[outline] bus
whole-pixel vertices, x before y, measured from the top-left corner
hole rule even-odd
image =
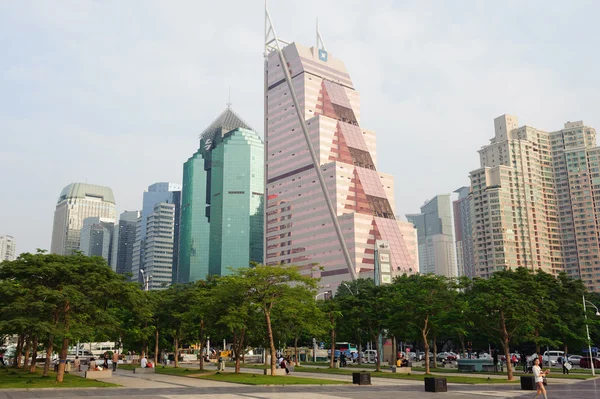
[[[335,359],[339,358],[340,354],[342,352],[346,354],[346,356],[350,357],[353,353],[358,351],[356,346],[353,344],[346,342],[336,342],[335,345],[335,352],[334,357]],[[331,349],[329,349],[327,353],[329,358],[331,357]]]

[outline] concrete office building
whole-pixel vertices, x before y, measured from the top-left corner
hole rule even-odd
[[[379,240],[388,242],[391,252],[391,267],[393,275],[411,272],[413,261],[395,216],[393,177],[376,170],[376,144],[375,133],[360,126],[360,97],[353,84],[343,62],[327,52],[323,46],[309,48],[296,43],[287,44],[281,41],[292,85],[298,98],[299,109],[294,104],[278,52],[272,43],[267,40],[265,70],[265,144],[267,174],[266,179],[266,264],[273,265],[282,263],[299,265],[307,274],[321,278],[322,289],[335,291],[340,283],[353,277],[373,277],[375,241]],[[321,170],[340,230],[334,225],[297,112],[304,121]],[[348,257],[339,240],[339,236],[343,237]]]
[[[201,134],[200,149],[184,164],[183,177],[180,256],[177,280],[183,283],[205,278],[209,275],[225,275],[229,273],[229,268],[235,269],[249,266],[250,261],[262,263],[263,257],[264,150],[262,139],[229,107]]]
[[[99,217],[104,220],[116,223],[116,209],[114,196],[112,190],[107,187],[81,183],[72,183],[64,188],[61,193],[58,200],[55,211],[51,247],[51,253],[67,255],[79,250],[80,246],[80,235],[84,219],[91,217]]]
[[[495,271],[507,268],[525,267],[534,270],[540,269],[553,274],[564,270],[571,276],[581,278],[590,290],[600,291],[600,266],[598,236],[598,212],[593,204],[600,193],[599,149],[596,145],[596,131],[580,122],[567,122],[562,130],[549,133],[529,126],[519,126],[516,116],[504,115],[495,119],[495,137],[480,150],[481,168],[471,172],[472,212],[475,270],[476,275],[486,277]]]
[[[17,258],[16,246],[16,242],[13,236],[7,235],[3,235],[5,236],[0,236],[0,262],[5,261],[11,261]]]
[[[115,221],[96,217],[85,218],[80,234],[80,251],[87,256],[99,256],[104,258],[110,266],[114,269],[116,258]]]
[[[131,273],[133,261],[133,248],[135,244],[137,221],[140,216],[140,211],[126,211],[120,214],[119,221],[116,231],[117,237],[117,254],[115,271],[120,274]]]
[[[465,186],[454,191],[458,194],[458,198],[453,203],[454,222],[456,247],[458,276],[465,276],[471,278],[475,276],[474,269],[474,263],[473,242],[471,216],[471,209],[470,186]]]
[[[431,273],[448,277],[458,277],[458,272],[454,226],[454,216],[452,202],[458,197],[457,193],[438,195],[425,203],[421,208],[421,213],[417,214],[407,214],[406,217],[409,222],[413,223],[417,230],[419,254],[419,271],[423,274]]]
[[[152,289],[162,288],[172,282],[173,270],[177,269],[179,237],[179,223],[181,204],[181,184],[161,182],[149,186],[143,197],[143,207],[136,224],[136,239],[133,247],[132,262],[132,280],[142,282],[141,269],[148,275],[153,275],[149,269],[152,265],[158,265],[160,271],[155,277],[157,282],[149,284]],[[154,230],[154,234],[159,234],[160,240],[148,236],[148,227],[158,228],[157,221],[160,221],[161,229],[166,228],[162,225],[168,222],[169,217],[167,208],[157,206],[167,204],[173,205],[173,214],[171,218],[172,228],[171,247],[162,254],[163,259],[160,263],[155,260],[158,251],[153,245],[159,245],[162,249],[169,233],[162,231]],[[168,279],[164,276],[167,261],[170,266],[170,273]],[[152,251],[152,256],[147,256],[146,251]],[[150,260],[153,264],[147,264]],[[152,216],[152,220],[148,220]]]

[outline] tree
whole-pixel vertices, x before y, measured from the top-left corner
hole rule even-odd
[[[510,344],[517,333],[529,330],[538,324],[538,308],[532,301],[542,297],[544,292],[534,278],[531,272],[523,268],[519,268],[515,270],[508,270],[496,272],[488,279],[475,278],[471,287],[467,294],[469,299],[470,313],[474,321],[486,331],[489,336],[501,343],[506,359],[510,359]],[[509,380],[513,379],[512,363],[507,362],[507,376]]]
[[[273,311],[274,307],[297,295],[297,289],[303,289],[313,292],[316,287],[316,279],[303,275],[296,266],[269,266],[253,264],[254,266],[247,269],[239,269],[235,271],[234,275],[243,278],[251,288],[248,294],[248,298],[249,302],[257,306],[264,318],[266,326],[267,338],[269,345],[271,357],[271,375],[275,376],[276,364],[276,353],[271,316]]]
[[[392,318],[391,324],[396,332],[405,328],[417,330],[424,342],[426,374],[430,374],[429,353],[430,347],[429,343],[430,333],[439,329],[453,305],[454,291],[455,287],[452,281],[443,276],[428,274],[416,274],[411,276],[405,275],[396,278],[390,288],[388,300]]]
[[[53,326],[48,330],[47,355],[45,374],[49,365],[49,356],[52,351],[55,336],[60,338],[59,366],[56,381],[62,383],[68,349],[71,339],[85,335],[91,335],[96,325],[118,327],[118,322],[107,309],[111,302],[119,301],[119,293],[123,291],[126,284],[123,277],[114,273],[101,257],[86,257],[80,253],[67,256],[39,252],[35,254],[23,254],[15,261],[3,263],[0,269],[0,280],[7,280],[24,289],[32,291],[30,298],[36,303],[43,300],[45,313],[42,317],[45,322],[44,327]]]

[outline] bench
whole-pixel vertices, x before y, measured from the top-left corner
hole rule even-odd
[[[85,371],[84,378],[89,379],[98,379],[111,378],[112,376],[112,370],[108,369],[107,370],[97,371]]]
[[[286,370],[284,369],[278,368],[276,369],[275,370],[275,376],[285,376],[286,374]],[[271,370],[270,368],[268,369],[264,369],[263,371],[264,375],[271,375]]]
[[[134,368],[133,373],[136,374],[153,374],[155,373],[155,369],[154,367],[150,368],[145,368],[137,367],[139,368]]]

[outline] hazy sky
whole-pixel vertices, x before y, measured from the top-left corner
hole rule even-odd
[[[225,108],[230,85],[233,108],[262,134],[263,128],[263,81],[264,3],[260,0],[203,1],[53,0],[23,1],[0,0],[0,233],[16,236],[18,252],[49,248],[55,203],[62,188],[72,182],[86,182],[112,187],[119,211],[140,209],[144,188],[157,181],[181,182],[183,162],[197,150],[198,134]],[[395,175],[397,213],[415,213],[426,199],[468,184],[468,173],[479,166],[477,150],[493,136],[493,118],[505,113],[518,115],[520,123],[548,130],[559,130],[567,120],[580,120],[600,130],[599,94],[600,37],[597,26],[600,7],[596,1],[432,1],[270,0],[269,7],[279,36],[311,47],[315,41],[315,18],[319,17],[322,36],[331,55],[344,60],[357,90],[361,93],[361,125],[378,133],[378,169]]]

